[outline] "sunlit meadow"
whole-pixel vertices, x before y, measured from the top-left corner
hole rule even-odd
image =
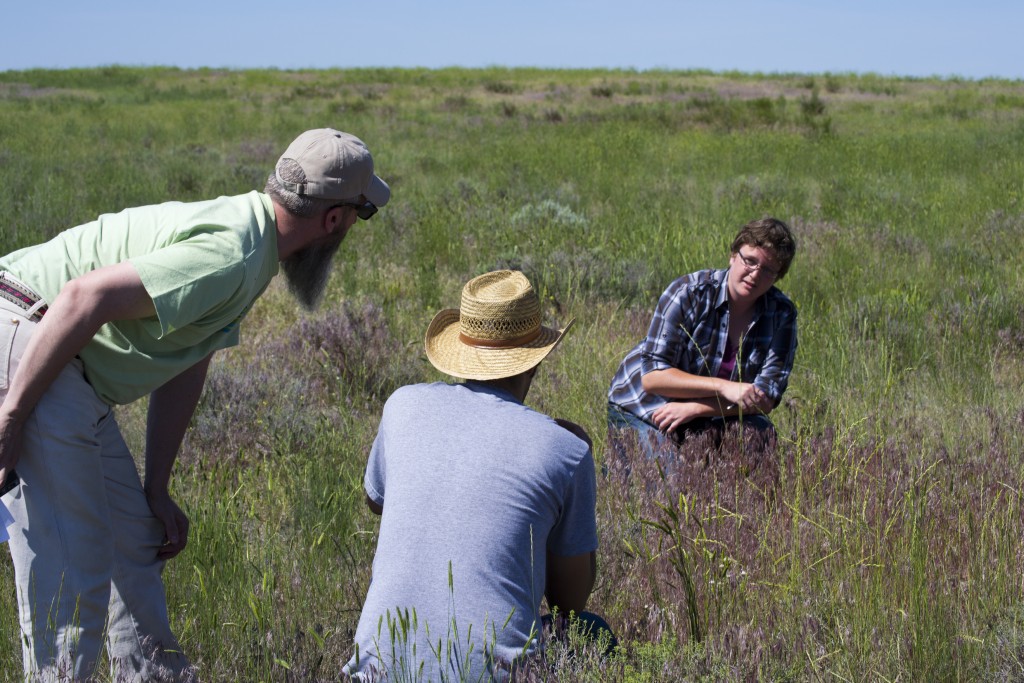
[[[370,576],[377,520],[363,507],[362,471],[383,402],[401,384],[441,378],[422,357],[422,334],[436,309],[456,305],[463,282],[498,267],[522,268],[541,290],[549,322],[577,324],[537,377],[529,404],[587,427],[605,475],[599,481],[600,577],[589,607],[610,621],[622,645],[610,659],[555,647],[524,674],[530,681],[1019,680],[1024,678],[1024,285],[1019,244],[1024,228],[1024,86],[1020,82],[884,78],[879,76],[616,71],[474,70],[235,71],[112,68],[0,73],[0,246],[5,253],[124,206],[260,190],[280,151],[306,127],[334,126],[363,137],[393,190],[393,203],[346,238],[323,310],[305,315],[276,284],[250,313],[239,348],[218,355],[177,466],[172,490],[192,519],[190,545],[165,571],[172,624],[206,681],[338,681]],[[770,458],[728,438],[720,449],[692,442],[669,464],[612,457],[605,439],[605,390],[620,359],[645,332],[657,297],[672,278],[702,267],[725,267],[730,239],[744,222],[767,214],[789,221],[798,239],[798,258],[780,286],[799,306],[800,346],[790,388],[774,416],[781,439]],[[20,649],[10,564],[0,561],[0,681],[19,681]],[[118,411],[129,442],[140,447],[144,404]]]

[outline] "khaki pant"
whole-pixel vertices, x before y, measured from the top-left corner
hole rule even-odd
[[[105,639],[114,681],[177,680],[188,676],[188,663],[170,629],[161,572],[164,564],[155,555],[164,538],[164,527],[150,512],[132,456],[124,442],[110,407],[99,399],[83,375],[81,363],[77,359],[64,368],[25,423],[23,449],[16,467],[22,483],[2,498],[14,517],[9,545],[16,577],[26,679],[33,681],[61,681],[85,679],[93,673]],[[4,396],[35,325],[17,305],[0,298],[0,397]]]

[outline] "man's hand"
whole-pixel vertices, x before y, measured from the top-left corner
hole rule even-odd
[[[188,542],[189,521],[187,517],[166,491],[156,492],[147,491],[146,494],[148,503],[154,516],[164,524],[165,530],[165,537],[164,544],[157,552],[158,558],[165,561],[174,557],[184,549]]]
[[[152,512],[164,524],[166,532],[165,544],[158,552],[158,558],[166,560],[175,556],[186,547],[189,523],[186,516],[169,495],[169,482],[177,452],[200,396],[211,359],[211,354],[164,384],[151,394],[148,410],[147,423],[144,489]]]
[[[22,441],[22,424],[5,415],[0,420],[0,483],[4,482],[11,471],[13,471],[20,457]]]

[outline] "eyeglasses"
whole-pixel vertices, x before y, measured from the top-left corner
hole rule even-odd
[[[363,220],[368,220],[377,213],[378,209],[376,205],[368,201],[362,204],[350,203],[343,203],[336,205],[339,206],[354,208],[358,217]]]
[[[749,256],[744,255],[741,251],[736,253],[740,258],[743,265],[747,272],[759,272],[772,279],[776,279],[779,275],[779,271],[764,264]]]

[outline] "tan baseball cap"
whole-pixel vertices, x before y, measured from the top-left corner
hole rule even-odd
[[[373,159],[366,145],[358,138],[350,134],[329,128],[309,130],[298,136],[288,147],[279,159],[275,173],[277,179],[285,189],[300,195],[326,199],[357,200],[361,195],[378,208],[385,206],[390,198],[390,187],[374,173]],[[282,160],[291,159],[300,165],[307,179],[302,183],[285,182],[279,171]]]

